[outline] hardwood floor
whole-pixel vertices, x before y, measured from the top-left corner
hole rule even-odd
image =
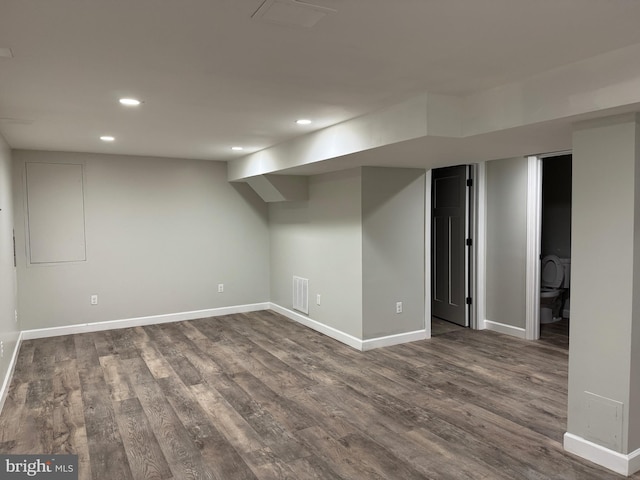
[[[568,349],[569,345],[569,319],[564,318],[554,323],[540,325],[540,340],[561,347]]]
[[[456,324],[443,320],[437,317],[432,317],[431,322],[431,336],[434,337],[442,335],[448,333],[454,332],[466,328]]]
[[[81,479],[411,479],[609,479],[624,478],[563,452],[562,438],[566,425],[567,347],[549,342],[526,342],[487,331],[457,329],[432,339],[361,353],[271,312],[261,312],[23,342],[8,399],[0,417],[0,453],[78,453]]]

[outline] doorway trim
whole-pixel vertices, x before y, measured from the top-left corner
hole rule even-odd
[[[526,254],[527,261],[526,268],[526,296],[525,339],[530,340],[538,340],[540,332],[539,314],[540,302],[540,269],[542,193],[542,159],[538,156],[527,157],[528,163],[527,215],[526,222],[527,239]]]
[[[475,213],[474,217],[475,225],[474,231],[475,237],[473,250],[475,274],[473,280],[474,299],[472,313],[471,324],[471,328],[481,330],[486,329],[486,161],[475,164]]]
[[[431,198],[432,192],[432,169],[426,170],[425,183],[425,234],[424,241],[425,249],[424,255],[425,265],[424,275],[425,295],[425,305],[424,309],[425,313],[425,330],[427,339],[431,338],[431,320],[432,316],[431,311],[431,238],[431,212],[432,202]]]

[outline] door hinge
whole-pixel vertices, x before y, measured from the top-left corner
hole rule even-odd
[[[466,183],[467,187],[472,187],[473,185],[473,179],[467,179]]]
[[[473,239],[469,238],[467,239],[466,240],[466,246],[472,246],[473,244],[472,240]]]
[[[472,305],[472,297],[467,297],[466,300],[466,304],[468,305]]]

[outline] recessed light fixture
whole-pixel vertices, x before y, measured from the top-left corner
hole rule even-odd
[[[295,122],[299,125],[308,125],[312,123],[312,121],[308,119],[300,119]]]
[[[115,139],[115,137],[107,135],[103,135],[105,136],[101,136],[100,139],[101,140],[105,142],[113,142]]]
[[[243,149],[243,147],[238,146],[234,146],[230,148],[234,151],[242,151]]]
[[[141,101],[137,99],[131,98],[123,98],[119,99],[119,101],[122,105],[129,106],[139,106],[141,103]]]

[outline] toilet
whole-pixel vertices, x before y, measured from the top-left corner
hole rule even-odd
[[[554,255],[548,255],[543,258],[541,264],[541,280],[540,303],[540,324],[552,323],[559,320],[564,316],[569,317],[568,304],[563,307],[564,293],[569,288],[570,274],[570,259],[561,259]]]

